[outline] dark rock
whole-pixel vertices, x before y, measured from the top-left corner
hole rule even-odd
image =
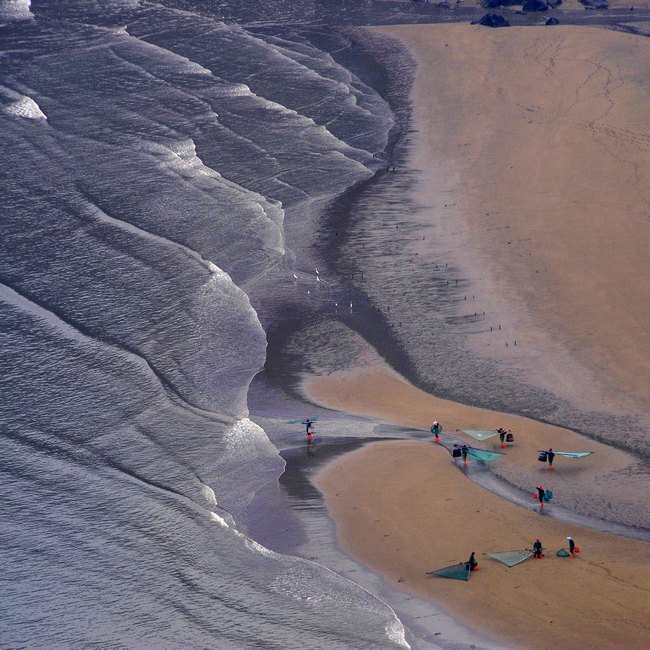
[[[608,9],[608,0],[579,0],[587,9]]]
[[[549,17],[545,23],[545,25],[557,25],[559,24],[559,20],[557,18],[553,17]]]
[[[507,27],[511,24],[502,16],[498,14],[492,13],[486,13],[478,22],[478,24],[485,26],[496,28],[497,27]]]
[[[485,8],[491,9],[492,8],[496,8],[500,6],[508,6],[517,5],[521,4],[522,0],[481,0],[481,5]]]
[[[522,7],[523,11],[527,12],[546,11],[548,10],[548,4],[546,0],[526,0]]]

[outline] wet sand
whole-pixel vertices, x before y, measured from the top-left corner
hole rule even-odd
[[[499,312],[505,325],[495,346],[495,335],[476,336],[469,345],[484,355],[506,360],[516,339],[522,356],[515,362],[528,379],[581,407],[647,415],[650,402],[650,298],[647,213],[650,202],[649,40],[624,34],[580,28],[490,30],[464,24],[384,28],[408,44],[419,64],[413,98],[418,141],[409,164],[421,170],[418,197],[440,240],[466,267],[474,267],[473,289],[488,312]],[[572,526],[513,505],[473,484],[455,466],[446,450],[427,443],[376,443],[336,461],[319,475],[318,484],[336,521],[342,547],[395,584],[441,603],[467,624],[518,647],[635,648],[650,647],[646,616],[650,606],[648,545]],[[639,496],[648,492],[648,478],[633,457],[558,427],[439,400],[413,387],[381,363],[305,377],[302,393],[317,404],[427,430],[434,417],[449,431],[462,428],[511,428],[517,439],[495,473],[525,490],[550,481],[557,498],[573,510],[647,527],[647,509]],[[470,551],[507,550],[529,547],[538,535],[551,551],[546,558],[509,569],[487,558],[469,584],[425,577],[425,571],[465,560]],[[536,450],[550,446],[570,451],[591,450],[597,453],[580,461],[557,459],[553,475],[536,461]],[[554,557],[571,533],[583,550],[579,557],[565,560]],[[648,439],[631,441],[647,451]],[[492,441],[475,446],[495,448]]]
[[[554,391],[559,389],[582,408],[619,407],[648,412],[650,405],[650,284],[645,279],[650,271],[648,213],[650,202],[650,118],[646,109],[650,92],[650,39],[586,27],[488,29],[466,25],[402,26],[381,29],[406,42],[418,61],[414,98],[414,119],[419,137],[410,164],[421,172],[417,199],[426,207],[424,219],[437,224],[436,241],[469,264],[475,310],[501,314],[505,320],[498,346],[489,334],[475,336],[474,347],[483,354],[504,357],[517,341],[519,355],[529,355],[528,379]]]
[[[645,648],[650,646],[650,627],[646,618],[650,599],[650,568],[647,544],[574,527],[520,509],[464,479],[445,449],[426,442],[378,442],[338,459],[317,477],[316,483],[325,494],[327,506],[337,522],[338,535],[343,549],[388,579],[390,583],[440,604],[464,623],[505,643],[528,648]],[[480,554],[484,552],[530,548],[538,536],[546,548],[545,557],[510,568]],[[469,583],[426,576],[425,572],[464,561],[474,549],[480,564]],[[555,552],[568,544],[566,536],[571,534],[582,551],[574,558],[557,558]]]

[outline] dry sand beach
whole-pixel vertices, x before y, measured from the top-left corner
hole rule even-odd
[[[417,142],[409,163],[421,171],[418,194],[425,218],[437,224],[439,238],[448,237],[449,250],[475,266],[474,289],[489,310],[498,308],[503,316],[505,341],[518,340],[527,379],[582,407],[647,415],[650,398],[650,286],[648,282],[650,139],[649,94],[650,40],[623,34],[579,27],[488,29],[463,24],[384,28],[409,46],[419,64],[413,96]],[[473,484],[453,465],[447,451],[428,443],[375,443],[337,461],[322,472],[317,481],[335,518],[342,547],[402,588],[435,600],[469,625],[521,648],[650,648],[649,545],[562,523],[513,505]],[[527,490],[548,477],[535,462],[535,450],[549,446],[597,451],[585,461],[560,461],[552,480],[568,506],[587,511],[590,498],[609,499],[608,505],[623,522],[627,511],[634,512],[649,485],[632,457],[561,428],[439,400],[411,386],[379,361],[368,366],[305,378],[302,392],[317,404],[426,430],[435,416],[447,430],[504,426],[521,433],[499,470],[507,480]],[[465,560],[471,550],[482,552],[529,547],[538,535],[550,551],[545,559],[508,569],[479,555],[482,570],[468,583],[426,578],[424,571]],[[576,559],[561,560],[554,555],[572,533],[584,551]],[[475,337],[470,344],[482,354],[499,359],[505,347],[495,348],[493,339]]]
[[[650,566],[647,561],[647,544],[570,526],[527,512],[461,478],[445,450],[424,442],[388,442],[373,444],[339,459],[316,480],[327,496],[327,506],[336,519],[343,548],[395,584],[415,594],[435,600],[463,622],[505,644],[531,648],[647,648],[650,643],[650,627],[647,620],[650,577]],[[546,557],[509,568],[480,554],[487,551],[501,551],[530,547],[538,536],[547,549]],[[427,577],[424,572],[466,560],[474,549],[480,566],[468,582]],[[582,552],[575,558],[559,559],[554,553],[568,543],[564,537],[572,534]]]

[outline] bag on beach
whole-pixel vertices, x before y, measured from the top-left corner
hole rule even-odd
[[[545,500],[547,501],[551,501],[553,497],[553,493],[551,490],[547,489],[545,491]]]
[[[461,456],[461,449],[459,448],[454,448],[452,451],[452,456],[453,458],[457,458]]]
[[[538,461],[542,462],[546,462],[547,458],[547,456],[546,452],[540,452],[538,457]]]
[[[556,556],[566,558],[570,557],[570,555],[568,551],[565,549],[563,548],[558,551],[557,550]]]
[[[576,554],[580,552],[580,548],[576,546],[574,549],[574,553],[576,553]]]
[[[513,442],[514,440],[514,435],[511,433],[507,433],[505,438],[506,442]]]

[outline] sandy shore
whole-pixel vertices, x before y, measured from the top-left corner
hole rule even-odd
[[[507,362],[526,372],[526,378],[581,407],[647,415],[650,402],[650,285],[647,281],[650,237],[647,219],[650,196],[649,40],[623,34],[583,28],[489,30],[463,24],[385,28],[408,44],[419,63],[414,92],[414,117],[419,136],[409,164],[422,171],[417,196],[441,243],[465,265],[474,266],[472,286],[485,311],[502,314],[505,323],[498,350],[493,333],[470,341],[475,350],[499,360],[517,339],[521,357]],[[650,648],[650,631],[645,618],[650,607],[648,545],[568,525],[512,505],[467,480],[444,450],[429,443],[378,443],[335,462],[317,478],[347,551],[403,588],[436,600],[466,623],[518,648]],[[565,508],[610,515],[617,520],[647,526],[647,509],[638,495],[647,493],[648,481],[630,456],[561,428],[440,400],[414,388],[380,362],[305,378],[302,388],[307,398],[326,406],[427,430],[433,417],[442,421],[445,429],[506,427],[516,431],[517,442],[495,472],[525,490],[551,477],[536,459],[536,449],[550,447],[598,452],[583,461],[558,461],[552,487]],[[469,584],[425,577],[425,571],[466,559],[470,551],[508,550],[528,547],[540,536],[550,551],[548,558],[509,569],[487,558]],[[554,555],[572,533],[584,551],[577,559],[561,560]]]
[[[317,484],[326,495],[327,506],[335,518],[342,548],[401,588],[443,605],[464,623],[504,643],[530,648],[644,648],[650,647],[650,626],[646,618],[650,601],[650,568],[647,544],[574,527],[523,510],[463,479],[446,450],[426,442],[384,442],[373,444],[336,460],[317,477]],[[531,559],[512,569],[480,554],[484,552],[529,548],[538,536],[548,550],[544,560]],[[425,576],[426,571],[464,561],[474,549],[481,565],[468,583]],[[572,535],[582,551],[576,558],[558,559],[554,553],[567,544],[566,535]]]
[[[650,404],[650,284],[644,280],[650,271],[647,250],[650,240],[647,213],[650,202],[650,121],[647,110],[650,39],[583,27],[487,29],[468,25],[395,26],[382,30],[404,40],[418,60],[413,113],[419,136],[410,164],[421,172],[417,199],[426,209],[424,218],[437,224],[436,243],[474,264],[468,275],[477,298],[473,310],[502,314],[505,320],[498,347],[490,333],[474,336],[473,347],[489,356],[509,355],[516,339],[520,357],[528,356],[528,379],[556,392],[558,387],[582,408],[615,407],[628,400],[630,410],[647,411]],[[587,372],[577,373],[576,363]]]

